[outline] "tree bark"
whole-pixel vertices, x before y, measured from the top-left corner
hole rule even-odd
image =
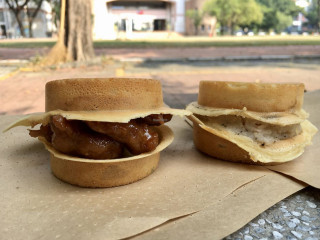
[[[37,5],[36,9],[32,12],[31,11],[27,6],[27,10],[28,22],[29,36],[31,38],[33,38],[33,32],[32,28],[33,22],[39,11],[41,7],[43,0],[39,0],[37,3],[36,1]]]
[[[67,49],[67,60],[85,61],[93,57],[94,53],[92,41],[92,32],[91,9],[91,1],[85,0],[69,0],[69,17],[68,15],[69,21],[69,27]]]
[[[46,59],[41,63],[45,65],[50,65],[66,61],[80,61],[78,62],[86,61],[94,57],[94,53],[92,35],[91,5],[91,1],[87,0],[61,0],[61,16],[60,23],[59,38],[57,43],[50,52]]]
[[[318,2],[317,6],[318,4],[317,9],[318,10],[317,12],[318,14],[317,13],[318,17],[318,23],[317,21],[318,25],[317,23],[318,27],[318,32],[320,32],[320,0],[318,0],[317,4]]]
[[[21,36],[23,37],[27,37],[26,36],[23,25],[22,21],[19,14],[20,14],[20,12],[16,14],[15,12],[14,14],[16,18],[16,22],[17,21]]]
[[[25,0],[20,6],[18,0],[5,0],[5,1],[9,7],[9,9],[13,12],[15,16],[19,27],[20,33],[23,37],[26,37],[24,30],[24,29],[20,14],[21,12],[28,3],[31,0]]]

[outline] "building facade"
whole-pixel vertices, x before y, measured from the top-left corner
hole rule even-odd
[[[32,28],[34,37],[39,38],[50,37],[52,32],[54,28],[52,21],[52,17],[51,8],[50,4],[48,2],[44,1],[35,19],[34,19]],[[4,0],[0,0],[0,38],[18,38],[22,36],[16,19],[14,15],[10,10],[9,7]],[[26,11],[22,10],[20,14],[21,16],[22,22],[26,36],[29,36],[29,32]],[[31,11],[36,8],[31,1],[28,5],[28,7]]]
[[[185,35],[195,35],[197,32],[197,35],[204,36],[214,36],[216,33],[216,24],[217,22],[215,17],[207,16],[209,15],[204,15],[201,23],[197,30],[196,30],[191,18],[186,17],[185,20]],[[201,12],[203,8],[206,1],[207,0],[186,0],[185,5],[185,13],[189,10],[198,10]]]
[[[128,39],[146,36],[151,36],[158,33],[169,32],[185,33],[185,0],[123,0],[93,0],[93,14],[94,18],[93,29],[93,37],[96,39],[115,39],[123,37]]]

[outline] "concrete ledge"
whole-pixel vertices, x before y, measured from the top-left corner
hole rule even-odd
[[[15,65],[13,66],[27,64],[29,61],[28,60],[14,59],[10,59],[6,60],[0,60],[0,65],[4,66],[5,65]]]
[[[173,58],[167,57],[169,58],[122,58],[121,57],[120,62],[135,62],[139,63],[144,62],[156,62],[160,63],[171,62],[230,62],[235,61],[233,62],[242,61],[270,61],[274,60],[275,61],[300,60],[311,60],[320,59],[320,55],[303,55],[305,56],[297,55],[259,55],[257,56],[234,56],[212,57],[189,57]]]

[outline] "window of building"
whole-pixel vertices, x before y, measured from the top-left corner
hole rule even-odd
[[[4,19],[4,15],[3,11],[0,11],[0,22],[4,22],[5,20]]]
[[[166,20],[164,19],[155,19],[153,22],[153,30],[156,31],[162,31],[166,30]]]

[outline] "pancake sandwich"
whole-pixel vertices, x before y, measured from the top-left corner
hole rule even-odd
[[[92,78],[90,79],[69,79],[52,81],[47,83],[45,89],[45,113],[31,114],[11,125],[8,129],[18,126],[30,126],[29,135],[39,139],[50,153],[50,163],[53,174],[59,179],[72,184],[85,187],[112,187],[131,183],[150,175],[157,167],[161,151],[173,141],[173,132],[163,124],[171,120],[172,115],[186,116],[190,113],[185,110],[172,109],[164,105],[161,85],[160,81],[149,79],[114,78]]]
[[[186,108],[194,114],[189,117],[193,122],[194,143],[196,147],[200,151],[216,158],[229,161],[265,165],[273,165],[282,163],[293,160],[302,154],[306,146],[311,144],[312,138],[318,129],[307,120],[308,114],[303,110],[304,84],[299,84],[287,83],[283,84],[273,83],[251,83],[229,82],[201,81],[199,87],[198,101],[190,103]]]

